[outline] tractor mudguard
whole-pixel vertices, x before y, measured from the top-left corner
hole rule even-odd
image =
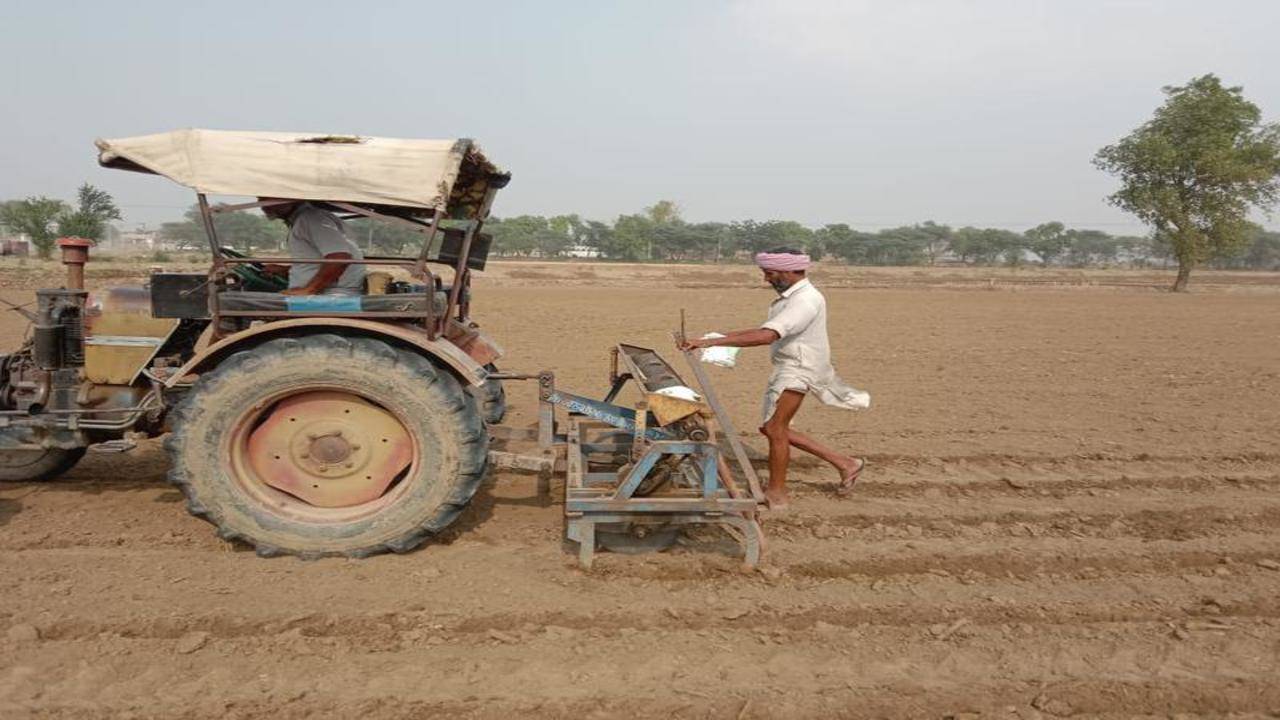
[[[174,387],[187,375],[204,371],[235,351],[278,337],[324,332],[381,339],[393,345],[403,346],[437,360],[450,370],[464,385],[479,386],[483,384],[489,371],[455,344],[440,338],[430,340],[425,331],[413,326],[352,318],[320,317],[316,318],[296,318],[259,324],[207,345],[199,342],[195,355],[165,381],[167,387]]]

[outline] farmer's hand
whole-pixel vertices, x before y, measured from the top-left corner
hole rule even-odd
[[[289,266],[275,263],[262,265],[263,272],[269,275],[282,277],[288,275],[289,271]]]
[[[710,346],[708,341],[703,339],[692,339],[686,338],[681,342],[677,342],[677,347],[682,351],[689,351]]]
[[[290,288],[280,291],[280,294],[293,296],[300,295],[312,295],[318,293],[307,287],[299,287],[297,288]]]

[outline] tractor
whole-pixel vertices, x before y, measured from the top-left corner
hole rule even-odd
[[[34,310],[16,307],[31,320],[31,331],[19,351],[0,356],[0,481],[47,481],[71,469],[89,450],[126,451],[142,439],[166,435],[170,482],[183,492],[189,512],[213,524],[221,538],[251,545],[260,556],[351,557],[411,550],[452,524],[475,494],[488,466],[538,471],[548,491],[550,474],[564,472],[565,531],[588,570],[597,546],[624,552],[669,548],[681,530],[697,524],[721,526],[740,542],[747,568],[759,563],[764,543],[756,513],[764,497],[748,456],[701,366],[685,352],[701,392],[694,391],[654,350],[625,344],[614,347],[609,392],[600,400],[557,387],[554,372],[498,372],[502,348],[471,319],[471,276],[485,267],[492,237],[481,232],[497,192],[510,181],[471,140],[401,140],[376,137],[188,130],[97,142],[101,166],[160,175],[194,190],[212,259],[207,273],[152,272],[145,286],[86,290],[83,274],[92,243],[72,237],[59,240],[66,273],[65,287],[37,290]],[[298,201],[320,205],[341,219],[362,218],[401,225],[422,234],[417,256],[263,257],[242,254],[220,243],[217,216]],[[360,294],[289,294],[270,268],[297,263],[363,263],[368,271]],[[497,427],[505,412],[504,380],[537,380],[538,423],[532,428]],[[616,402],[625,384],[633,382],[641,399],[629,408]],[[210,204],[209,195],[257,198],[248,202]],[[723,452],[730,447],[742,484]]]
[[[484,268],[491,238],[481,231],[497,192],[511,180],[470,140],[423,140],[193,129],[97,142],[100,166],[162,176],[194,190],[213,260],[207,273],[152,272],[146,285],[88,291],[83,280],[91,243],[70,237],[59,242],[67,274],[64,287],[37,290],[33,309],[20,308],[32,325],[20,350],[0,356],[0,480],[49,481],[73,467],[91,447],[118,451],[166,433],[170,482],[182,490],[188,511],[214,525],[222,539],[250,544],[261,556],[350,557],[411,550],[455,520],[476,491],[486,469],[490,424],[501,421],[505,400],[495,364],[503,352],[471,319],[471,274]],[[413,257],[369,255],[359,260],[244,256],[219,242],[217,215],[262,207],[282,200],[315,202],[344,219],[362,217],[412,228],[423,238]],[[361,262],[369,272],[361,295],[285,295],[266,271],[267,264]],[[258,199],[234,204],[210,204],[209,195]]]

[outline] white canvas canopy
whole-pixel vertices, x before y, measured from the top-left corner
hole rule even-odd
[[[372,204],[441,211],[452,217],[470,217],[490,186],[501,187],[508,177],[491,165],[471,139],[422,140],[298,133],[225,131],[190,129],[156,134],[96,141],[101,166],[158,174],[205,194],[270,197]]]

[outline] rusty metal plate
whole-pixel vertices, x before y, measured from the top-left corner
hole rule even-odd
[[[682,399],[656,393],[646,393],[645,398],[648,409],[652,412],[661,426],[666,426],[690,416],[702,412],[710,414],[710,410],[704,403]]]
[[[388,411],[355,395],[331,391],[318,391],[294,395],[279,402],[264,421],[253,431],[248,440],[247,455],[252,469],[264,483],[317,507],[348,507],[376,500],[413,459],[413,441],[404,426]]]

